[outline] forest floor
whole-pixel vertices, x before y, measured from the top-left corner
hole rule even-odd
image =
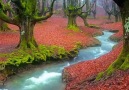
[[[114,62],[119,55],[123,45],[122,39],[123,33],[122,23],[120,22],[116,22],[118,23],[113,23],[105,24],[101,25],[101,28],[105,30],[109,30],[114,32],[119,31],[110,37],[110,39],[114,41],[119,41],[118,45],[116,45],[113,49],[113,50],[106,54],[96,59],[88,61],[81,62],[71,66],[64,69],[63,75],[65,78],[66,83],[67,81],[66,90],[129,90],[129,71],[119,71],[121,70],[116,71],[116,72],[106,79],[105,80],[103,79],[97,82],[90,81],[92,78],[100,72],[101,72],[107,69],[112,62]]]
[[[67,26],[67,20],[66,18],[58,17],[53,17],[45,21],[37,23],[34,30],[34,37],[35,37],[38,44],[46,45],[49,46],[54,45],[58,46],[63,47],[67,50],[70,51],[73,49],[76,44],[80,43],[82,46],[87,47],[96,45],[101,43],[96,39],[92,37],[98,35],[103,35],[102,30],[93,28],[87,28],[85,27],[80,19],[76,20],[78,21],[78,25],[82,31],[80,32],[75,32],[66,28]],[[12,52],[18,44],[19,40],[19,34],[18,27],[17,27],[13,25],[9,25],[9,27],[13,30],[5,32],[0,32],[0,39],[1,37],[0,44],[0,53],[5,53]],[[103,21],[97,22],[97,19],[96,22],[97,24],[102,23],[103,23]],[[1,62],[4,59],[0,59]],[[95,21],[90,21],[93,22]]]
[[[98,35],[103,35],[102,30],[106,29],[109,30],[114,30],[114,31],[118,30],[120,31],[109,38],[115,41],[120,41],[122,37],[122,31],[121,22],[115,23],[110,23],[104,20],[95,19],[97,20],[92,19],[88,20],[89,24],[94,24],[101,27],[101,29],[89,28],[85,27],[82,20],[79,18],[77,19],[77,23],[80,28],[83,31],[81,32],[76,32],[66,29],[67,24],[67,20],[66,18],[58,17],[53,17],[45,21],[39,23],[35,25],[34,35],[38,44],[49,45],[47,46],[55,45],[63,47],[67,50],[70,51],[73,49],[76,44],[80,43],[83,47],[87,47],[97,45],[99,44],[99,41],[92,37]],[[118,71],[119,75],[118,73],[116,77],[113,77],[103,82],[93,83],[87,83],[85,82],[88,77],[98,73],[99,72],[105,70],[117,57],[122,48],[122,43],[123,42],[119,43],[117,47],[115,48],[109,53],[100,57],[97,59],[89,61],[79,63],[66,68],[65,69],[65,73],[67,73],[67,85],[66,90],[112,90],[123,90],[121,88],[126,86],[128,81],[127,81],[129,77],[126,76],[127,73],[125,72],[121,74],[121,71]],[[8,26],[14,31],[0,32],[0,39],[1,37],[0,44],[0,53],[8,53],[13,51],[17,45],[19,41],[19,34],[18,27],[11,25]],[[4,61],[5,60],[4,58],[0,58],[0,61]],[[119,89],[118,85],[120,85],[120,87],[120,88]],[[119,82],[116,81],[120,80],[119,81]],[[80,72],[81,69],[81,74]]]

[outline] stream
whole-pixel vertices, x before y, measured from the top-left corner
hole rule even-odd
[[[116,43],[110,40],[109,39],[110,36],[114,34],[112,32],[104,31],[104,35],[95,37],[96,38],[101,41],[102,45],[100,46],[86,48],[79,50],[79,52],[77,56],[71,60],[65,62],[59,63],[57,63],[41,67],[33,69],[33,70],[22,73],[19,74],[10,79],[6,84],[4,88],[8,90],[64,90],[65,86],[65,83],[62,82],[62,74],[61,74],[63,69],[68,66],[82,61],[87,60],[95,59],[107,53],[112,50],[112,48]]]

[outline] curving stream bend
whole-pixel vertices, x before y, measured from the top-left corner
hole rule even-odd
[[[44,67],[37,68],[31,71],[28,71],[17,75],[7,82],[5,88],[9,90],[64,90],[65,86],[65,85],[62,81],[61,73],[64,67],[66,67],[72,64],[74,64],[81,61],[93,59],[97,58],[107,53],[112,50],[112,47],[118,43],[112,42],[112,41],[108,39],[113,33],[106,31],[104,31],[104,35],[100,36],[97,36],[96,38],[101,41],[102,45],[100,46],[94,47],[90,47],[86,49],[81,49],[79,52],[78,56],[77,56],[72,60],[60,63],[48,65]]]

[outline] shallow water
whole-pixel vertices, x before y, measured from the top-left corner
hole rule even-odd
[[[17,75],[7,82],[5,88],[9,90],[64,90],[65,86],[66,85],[62,82],[62,78],[61,73],[64,67],[66,67],[72,64],[74,64],[81,61],[93,59],[97,58],[107,53],[112,50],[112,47],[118,43],[113,42],[108,39],[113,33],[105,31],[104,30],[104,35],[96,37],[96,38],[100,40],[102,44],[101,46],[94,47],[90,47],[86,49],[81,49],[76,57],[72,60],[56,64],[54,64],[48,65],[44,67],[36,68],[33,70],[22,73]]]

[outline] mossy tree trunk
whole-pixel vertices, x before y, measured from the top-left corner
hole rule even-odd
[[[81,17],[83,21],[85,26],[88,27],[89,27],[89,25],[87,21],[87,19],[88,13],[84,14],[86,15],[82,14],[78,15]]]
[[[10,30],[10,29],[7,24],[7,23],[1,20],[0,21],[0,31],[5,31]]]
[[[78,27],[76,21],[77,16],[75,15],[68,15],[68,26],[67,24],[68,29],[73,29],[74,30],[78,29]]]
[[[68,18],[68,21],[67,28],[74,31],[79,31],[79,29],[76,22],[76,19],[79,14],[80,12],[81,14],[81,11],[85,4],[84,4],[81,6],[79,6],[79,5],[81,1],[75,0],[68,0],[67,3],[67,4],[65,4],[66,6],[65,12]],[[65,2],[66,3],[65,0],[64,0],[64,4]]]
[[[88,27],[89,27],[89,25],[86,18],[82,18],[84,22],[84,25]]]
[[[30,48],[30,49],[34,47],[38,47],[38,46],[35,40],[33,32],[35,24],[36,23],[33,23],[29,20],[31,19],[26,19],[25,23],[23,19],[23,22],[21,23],[20,32],[20,40],[18,46],[20,48],[25,49]]]
[[[129,0],[124,0],[126,1],[121,2],[117,0],[115,0],[118,5],[119,5],[121,12],[123,27],[124,28],[123,35],[124,35],[123,38],[124,38],[123,43],[123,48],[119,56],[109,67],[106,71],[99,73],[96,79],[97,80],[99,80],[103,77],[111,75],[112,73],[119,69],[120,70],[128,70],[129,68],[129,11],[128,13],[129,9],[129,4],[128,6]]]
[[[50,7],[50,9],[47,15],[41,16],[37,13],[39,13],[37,10],[37,2],[38,0],[12,0],[11,3],[8,3],[6,4],[2,2],[2,0],[0,2],[0,19],[6,22],[16,25],[20,28],[20,40],[18,46],[18,47],[23,48],[31,48],[32,46],[36,47],[38,46],[34,38],[33,31],[34,27],[36,23],[37,22],[48,19],[49,18],[53,15],[53,8],[55,0],[52,0]],[[11,15],[12,13],[14,17],[12,17],[10,18],[5,11],[10,11]],[[15,7],[11,7],[13,6],[11,4],[12,2]]]

